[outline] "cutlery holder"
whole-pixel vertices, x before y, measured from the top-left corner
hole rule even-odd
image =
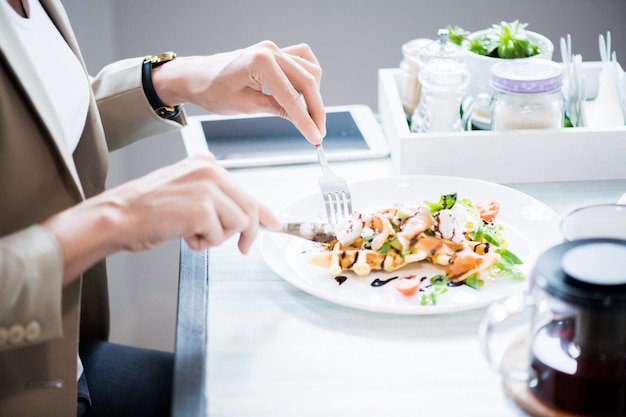
[[[400,96],[401,70],[394,68],[378,69],[378,110],[383,130],[391,147],[391,155],[395,173],[401,175],[425,174],[467,177],[502,183],[619,179],[626,179],[626,126],[611,128],[589,128],[585,127],[554,129],[519,130],[502,132],[481,131],[410,133]]]

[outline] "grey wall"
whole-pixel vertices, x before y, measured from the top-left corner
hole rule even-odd
[[[599,60],[598,35],[611,31],[615,51],[623,66],[626,61],[626,0],[473,0],[427,1],[387,0],[318,0],[314,1],[276,0],[269,2],[246,0],[201,1],[197,0],[111,0],[107,1],[65,0],[65,5],[72,20],[90,71],[94,72],[111,60],[172,50],[182,55],[214,53],[247,46],[265,39],[271,39],[281,46],[304,42],[311,45],[324,69],[322,92],[327,105],[362,103],[377,109],[377,68],[396,67],[401,59],[400,45],[413,38],[434,36],[438,28],[453,24],[471,31],[482,29],[502,20],[518,20],[529,23],[528,29],[544,34],[556,44],[567,32],[572,35],[574,52],[582,54],[585,61]],[[110,259],[113,329],[111,339],[136,345],[172,349],[175,314],[176,280],[178,262],[178,242],[170,242],[152,251],[138,254],[119,254]],[[177,135],[163,135],[112,154],[109,184],[113,186],[183,157],[183,150]]]
[[[65,2],[72,17],[86,19],[76,29],[84,45],[93,45],[95,49],[83,51],[92,70],[97,70],[106,60],[95,50],[108,40],[114,42],[114,47],[105,49],[111,58],[139,55],[171,49],[183,54],[205,54],[243,47],[264,39],[271,39],[283,46],[305,41],[313,47],[325,71],[322,89],[327,104],[364,103],[376,107],[377,68],[396,66],[401,58],[400,44],[415,37],[434,37],[437,29],[448,24],[455,24],[472,31],[482,29],[502,20],[518,20],[529,23],[529,29],[542,33],[557,43],[561,36],[571,32],[575,52],[582,53],[584,60],[599,60],[597,38],[600,33],[612,32],[618,57],[626,58],[626,2],[622,0],[476,0],[472,1],[452,0],[447,1],[393,0],[380,1],[346,0],[319,0],[315,1],[277,0],[270,2],[246,0],[226,0],[208,1],[192,0],[166,1],[160,0],[110,1],[101,3],[73,0]],[[104,33],[105,39],[97,39]]]

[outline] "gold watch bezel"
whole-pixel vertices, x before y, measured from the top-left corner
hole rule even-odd
[[[154,55],[148,56],[144,58],[144,62],[150,62],[152,65],[154,67],[170,61],[171,61],[176,58],[176,53],[172,51],[167,51],[169,52],[165,52]]]

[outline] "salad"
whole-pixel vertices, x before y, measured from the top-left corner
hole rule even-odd
[[[431,277],[413,275],[392,277],[396,289],[405,296],[413,296],[419,292],[426,298],[423,302],[429,304],[436,303],[436,296],[447,291],[450,286],[467,285],[477,290],[482,287],[486,279],[497,279],[508,277],[518,280],[526,279],[524,275],[517,267],[523,262],[508,249],[502,226],[496,221],[500,210],[499,203],[494,200],[474,202],[466,198],[461,199],[454,193],[441,196],[437,202],[424,201],[414,205],[396,205],[371,212],[354,212],[336,226],[336,240],[322,245],[322,250],[311,254],[309,262],[328,270],[332,276],[348,279],[341,274],[354,274],[357,278],[368,276],[377,271],[393,272],[411,264],[427,262],[437,266],[441,272]],[[430,290],[426,295],[423,289],[427,286]]]

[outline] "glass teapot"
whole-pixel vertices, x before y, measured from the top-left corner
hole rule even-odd
[[[525,389],[534,400],[551,410],[582,416],[626,416],[626,241],[615,239],[583,239],[563,243],[548,250],[539,257],[531,274],[531,289],[521,299],[521,304],[509,300],[489,306],[480,327],[480,337],[487,359],[494,365],[491,339],[496,328],[514,314],[531,308],[531,335],[524,338],[523,348],[527,360],[522,371],[506,365],[506,359],[497,365],[505,379],[522,381]]]

